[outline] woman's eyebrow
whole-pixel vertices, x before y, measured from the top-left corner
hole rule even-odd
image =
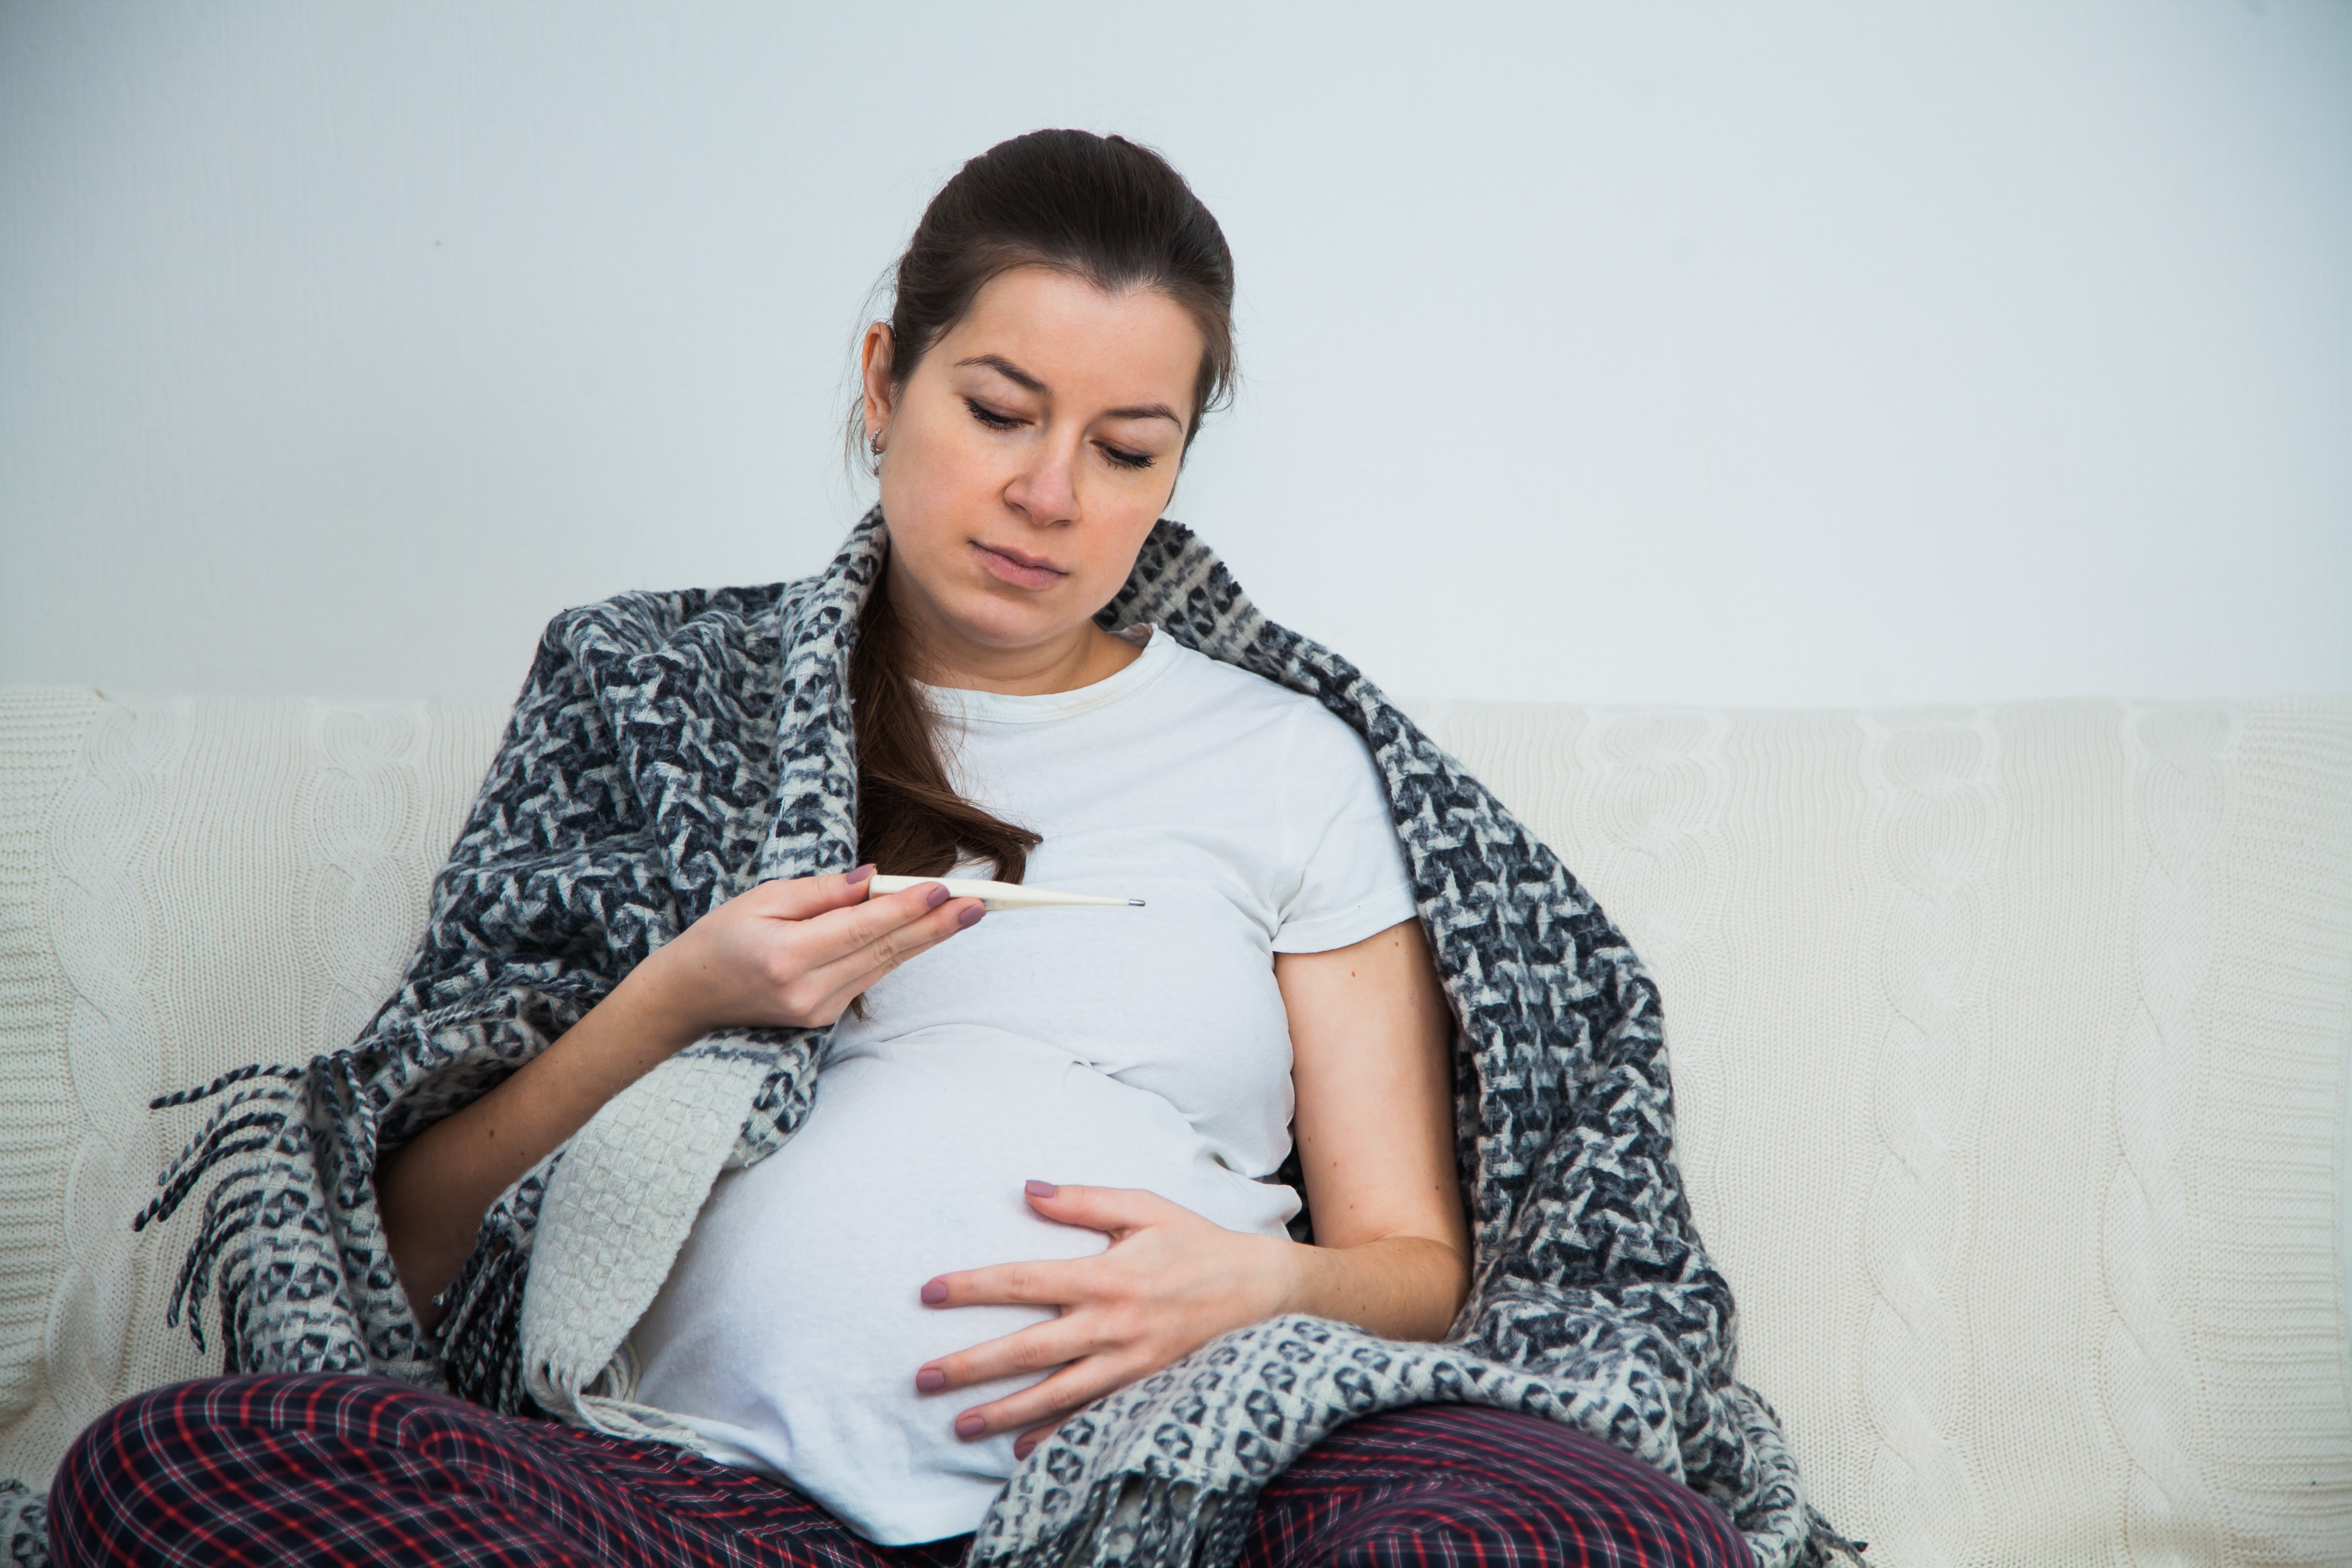
[[[992,368],[1026,390],[1042,395],[1049,391],[1043,382],[999,354],[988,353],[957,361],[958,367],[975,366]]]
[[[1123,419],[1164,418],[1177,425],[1180,432],[1183,429],[1183,421],[1164,404],[1155,404],[1124,406],[1107,410],[1104,416]]]
[[[1049,390],[1041,380],[998,354],[991,353],[969,357],[956,362],[958,367],[976,366],[992,369],[1025,390],[1041,395],[1047,395]],[[1184,426],[1182,419],[1164,404],[1154,403],[1114,408],[1105,411],[1105,416],[1118,418],[1163,418],[1177,425],[1181,432]]]

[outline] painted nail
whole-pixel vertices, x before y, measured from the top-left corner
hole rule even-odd
[[[1014,1453],[1016,1458],[1025,1458],[1037,1446],[1037,1439],[1025,1439],[1015,1443]]]
[[[1025,1183],[1025,1192],[1032,1196],[1048,1198],[1057,1195],[1058,1188],[1055,1184],[1032,1179]]]
[[[976,904],[961,913],[958,919],[959,929],[968,928],[980,921],[985,911],[984,906]]]
[[[981,1436],[987,1430],[985,1418],[976,1414],[967,1414],[959,1417],[955,1425],[955,1428],[959,1436],[965,1438],[973,1438]]]
[[[928,887],[925,896],[927,906],[935,909],[949,900],[951,895],[944,886],[935,883]]]
[[[942,1281],[933,1280],[922,1285],[920,1291],[920,1300],[927,1304],[940,1304],[946,1300],[949,1293],[948,1289]]]
[[[861,884],[874,875],[877,869],[876,865],[870,863],[858,867],[847,874],[845,879],[847,884],[854,886]]]
[[[919,1372],[916,1380],[918,1391],[923,1393],[935,1392],[946,1386],[947,1379],[943,1370],[934,1367],[927,1367]]]

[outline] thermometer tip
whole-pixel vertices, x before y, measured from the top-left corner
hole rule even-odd
[[[1145,900],[1139,899],[1130,899],[1127,900],[1129,907],[1145,907]]]

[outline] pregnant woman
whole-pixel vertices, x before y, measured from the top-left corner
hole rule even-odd
[[[183,1290],[198,1329],[215,1277],[229,1376],[142,1394],[84,1434],[50,1494],[52,1548],[61,1563],[947,1564],[1814,1562],[1839,1542],[1809,1509],[1769,1409],[1731,1378],[1731,1298],[1692,1232],[1676,1175],[1655,992],[1620,938],[1547,851],[1339,658],[1259,616],[1202,545],[1160,516],[1201,421],[1231,380],[1231,260],[1216,222],[1159,156],[1118,138],[1046,131],[991,149],[940,190],[898,266],[892,314],[865,333],[858,426],[880,497],[826,573],[784,587],[627,595],[551,626],[403,986],[356,1045],[300,1068],[254,1068],[200,1092],[228,1097],[158,1197],[166,1216],[214,1173]],[[933,880],[875,896],[875,873],[989,878],[1140,903],[990,910]]]

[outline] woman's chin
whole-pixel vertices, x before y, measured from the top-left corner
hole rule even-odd
[[[1061,586],[1051,590],[1021,590],[992,584],[984,589],[963,595],[942,609],[953,631],[972,646],[1007,653],[1045,647],[1070,635],[1090,622],[1092,613],[1076,605]]]

